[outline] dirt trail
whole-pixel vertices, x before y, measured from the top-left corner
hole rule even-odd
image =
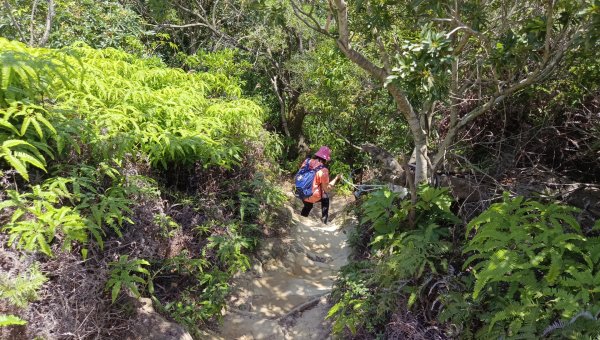
[[[340,225],[352,225],[340,217],[342,208],[348,203],[349,199],[337,198],[332,199],[331,211],[332,221],[326,226],[317,217],[320,213],[320,204],[315,205],[312,216],[307,218],[300,216],[298,207],[292,208],[293,220],[289,237],[269,239],[265,241],[252,270],[238,277],[234,282],[234,292],[230,301],[228,311],[218,335],[214,335],[213,339],[327,339],[330,335],[330,324],[325,319],[328,309],[326,299],[338,271],[347,261],[349,250],[346,240],[347,232]]]

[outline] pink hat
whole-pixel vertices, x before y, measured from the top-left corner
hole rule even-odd
[[[327,161],[330,161],[331,157],[331,153],[330,149],[326,146],[322,146],[315,154],[315,156],[316,156],[323,159]]]

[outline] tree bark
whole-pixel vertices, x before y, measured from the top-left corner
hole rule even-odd
[[[415,146],[416,167],[415,172],[415,183],[420,183],[426,181],[428,177],[427,148],[427,136],[420,123],[419,118],[404,92],[394,84],[388,84],[387,88],[396,103],[399,112],[404,116],[408,123],[414,140]],[[348,20],[347,3],[343,0],[333,0],[337,11],[337,17],[339,36],[337,40],[337,44],[341,51],[353,62],[368,72],[383,83],[389,75],[385,68],[380,67],[376,65],[350,46],[348,24]],[[381,51],[385,48],[381,43],[379,52],[385,55],[385,51]]]
[[[54,1],[52,0],[48,0],[48,6],[46,19],[45,28],[44,32],[42,37],[38,43],[38,46],[42,46],[41,47],[45,46],[48,41],[50,35],[52,24],[53,19],[55,14],[55,8]]]
[[[307,153],[309,148],[306,142],[303,129],[303,123],[307,113],[305,110],[301,110],[295,107],[288,112],[288,127],[291,139],[295,144],[288,152],[288,159],[291,160],[296,159],[299,155],[303,153]]]

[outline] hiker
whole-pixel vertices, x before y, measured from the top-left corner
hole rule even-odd
[[[301,169],[306,166],[306,162],[309,162],[309,170],[318,169],[312,182],[312,195],[303,199],[303,208],[301,212],[301,216],[307,217],[312,209],[314,204],[314,203],[321,202],[322,215],[321,219],[323,223],[327,224],[328,220],[329,200],[329,192],[339,179],[340,175],[336,176],[335,180],[329,181],[329,170],[325,167],[327,163],[331,158],[331,150],[326,146],[322,146],[314,155],[311,159],[306,159],[302,164]]]

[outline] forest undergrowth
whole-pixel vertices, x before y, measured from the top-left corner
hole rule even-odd
[[[594,131],[600,125],[596,95],[590,94],[566,115],[557,111],[564,108],[564,98],[547,99],[548,117],[537,121],[531,116],[528,125],[521,120],[529,109],[516,103],[529,101],[531,93],[526,93],[508,109],[510,113],[506,120],[481,119],[463,134],[465,156],[454,155],[447,171],[436,174],[433,186],[420,186],[415,204],[386,189],[361,196],[355,211],[360,224],[348,238],[354,252],[350,264],[342,269],[331,296],[332,307],[328,317],[333,320],[333,330],[338,338],[369,339],[466,339],[519,338],[594,339],[600,332],[597,280],[600,276],[598,197],[596,148],[593,136],[584,131]]]
[[[0,37],[0,187],[1,260],[0,295],[1,331],[3,338],[121,338],[135,335],[132,322],[135,311],[130,298],[149,297],[162,315],[184,326],[191,334],[219,319],[229,289],[228,282],[235,273],[249,268],[247,252],[253,249],[261,235],[276,233],[270,220],[277,217],[265,206],[276,207],[286,198],[273,184],[275,170],[267,165],[279,150],[278,138],[264,130],[262,109],[252,101],[243,97],[238,79],[218,71],[219,63],[227,62],[227,54],[215,54],[207,72],[195,73],[169,68],[156,58],[141,58],[113,49],[96,50],[82,44],[56,49],[32,48]]]
[[[182,325],[193,337],[202,338],[201,328],[218,328],[233,277],[250,267],[252,253],[264,236],[276,236],[285,229],[281,175],[291,177],[302,160],[323,145],[331,147],[330,173],[358,183],[355,212],[360,225],[349,236],[355,254],[342,270],[330,296],[333,337],[349,339],[599,338],[600,222],[600,5],[599,0],[511,1],[321,1],[271,0],[249,1],[122,0],[23,0],[2,2],[0,14],[0,338],[15,339],[141,338],[150,327],[137,318],[140,302],[150,305],[166,320]],[[404,198],[389,189],[397,185],[408,187],[412,197]]]

